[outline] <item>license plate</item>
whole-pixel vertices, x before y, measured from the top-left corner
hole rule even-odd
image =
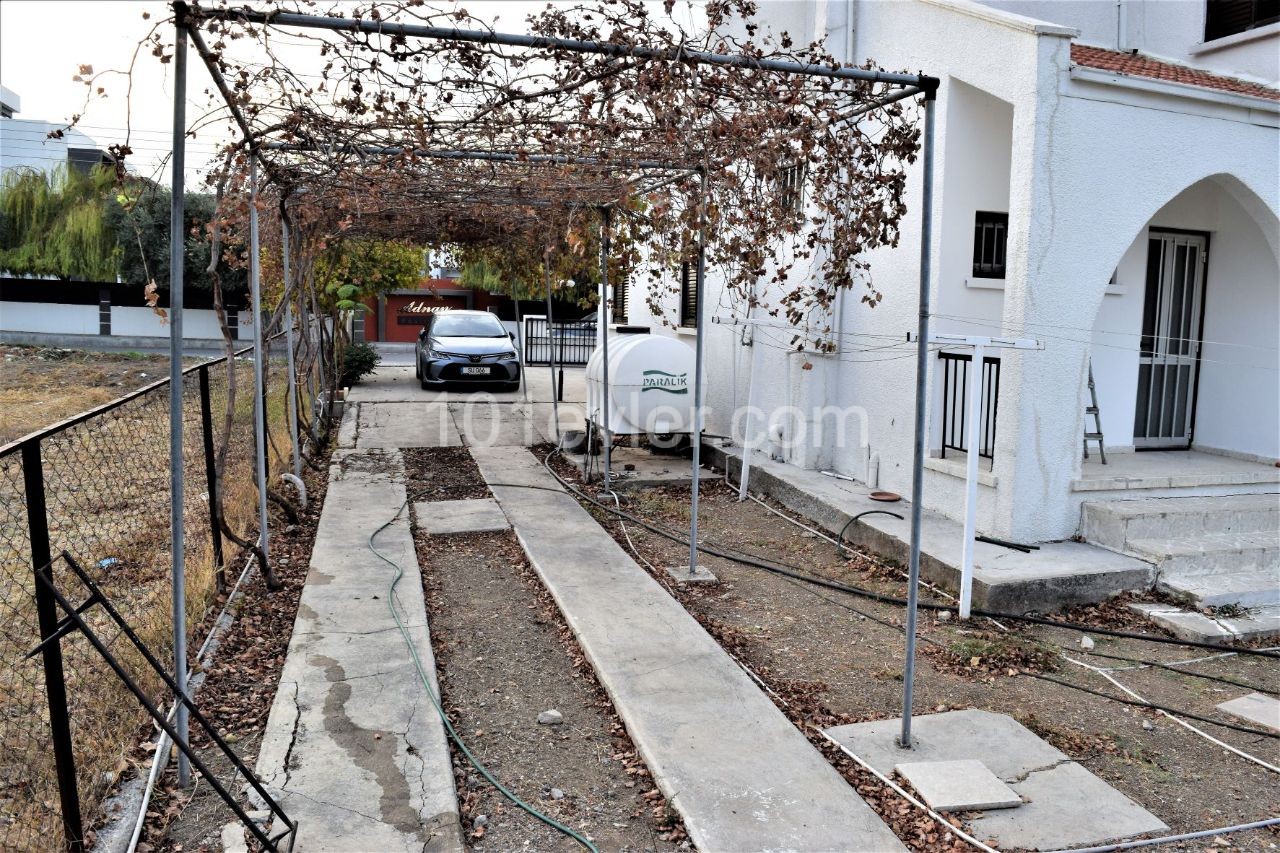
[[[487,376],[490,372],[490,368],[486,366],[482,366],[480,367],[462,367],[460,372],[464,375],[482,375]]]

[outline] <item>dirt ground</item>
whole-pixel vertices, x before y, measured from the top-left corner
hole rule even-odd
[[[109,402],[130,391],[168,376],[169,356],[131,352],[119,353],[102,353],[53,348],[0,345],[0,445],[91,408]]]
[[[281,524],[272,531],[272,559],[284,588],[270,592],[257,572],[247,584],[235,621],[221,639],[197,698],[201,711],[251,770],[255,763],[263,729],[275,694],[291,635],[327,486],[327,472],[307,468],[303,471],[310,501],[296,525]],[[236,817],[205,780],[198,781],[190,793],[178,791],[172,763],[157,785],[148,813],[140,851],[221,851],[220,829]],[[192,741],[222,783],[239,796],[245,780],[233,778],[233,769],[193,722]],[[145,743],[132,756],[140,773],[149,773],[150,754]],[[236,571],[243,567],[243,559],[236,563]]]
[[[439,537],[416,533],[443,701],[456,727],[475,755],[501,782],[539,810],[592,839],[603,851],[679,850],[685,831],[648,777],[648,773],[562,619],[510,533]],[[510,803],[480,776],[451,743],[464,830],[475,850],[579,850],[577,843]],[[430,500],[482,497],[490,494],[469,454],[459,447],[406,452],[409,493]],[[551,710],[560,712],[563,723],[540,725],[539,714]]]
[[[1099,667],[1135,666],[1083,652],[1080,631],[1018,625],[1006,634],[983,620],[961,625],[922,612],[920,657],[915,678],[916,714],[973,707],[1010,714],[1169,824],[1178,833],[1259,820],[1280,810],[1280,787],[1272,774],[1213,745],[1153,711],[1131,707],[1032,677],[1030,671],[1115,695],[1122,695],[1101,677],[1063,659],[1063,654]],[[844,595],[714,557],[705,558],[721,582],[713,586],[680,586],[672,591],[712,633],[771,687],[783,710],[799,722],[814,720],[820,725],[900,716],[904,643],[902,608]],[[735,491],[715,481],[703,488],[700,524],[704,539],[780,560],[809,573],[899,596],[906,594],[898,569],[860,558],[842,559],[833,544],[797,527],[752,501],[738,503]],[[1213,705],[1249,692],[1247,688],[1148,667],[1114,672],[1120,681],[1152,702],[1227,721]],[[1274,692],[1280,689],[1280,667],[1274,659],[1234,656],[1188,664],[1185,668]],[[687,523],[688,487],[635,491],[623,495],[625,510],[676,527]],[[1094,635],[1094,652],[1167,663],[1204,658],[1212,652]],[[903,820],[900,801],[858,782],[859,789],[914,850],[945,849],[945,839],[929,840],[928,821]],[[1187,850],[1275,850],[1280,834],[1263,830],[1165,848]],[[643,557],[655,565],[687,563],[685,547],[628,524],[627,529]],[[1278,753],[1276,740],[1195,723],[1223,741],[1274,763]],[[1105,620],[1122,608],[1086,608],[1069,615]],[[604,525],[628,548],[620,526],[612,518]]]

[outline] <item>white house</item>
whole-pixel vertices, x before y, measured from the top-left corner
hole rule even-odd
[[[1035,337],[1043,350],[996,352],[984,396],[978,531],[1026,542],[1068,539],[1082,533],[1082,503],[1157,497],[1276,492],[1280,476],[1280,223],[1280,22],[1258,18],[1275,4],[1206,0],[990,0],[822,0],[761,4],[761,15],[776,33],[788,29],[798,42],[825,36],[833,54],[938,76],[933,262],[933,326],[938,332]],[[835,307],[839,349],[831,355],[785,352],[786,333],[710,324],[709,317],[744,313],[708,276],[701,330],[662,328],[639,297],[628,300],[627,319],[665,334],[706,335],[708,431],[729,435],[731,411],[745,402],[747,377],[754,371],[758,405],[768,414],[795,407],[781,429],[806,435],[783,454],[795,466],[833,470],[884,489],[911,494],[915,359],[912,347],[888,345],[915,328],[918,296],[920,162],[909,171],[909,217],[900,246],[869,257],[883,303],[870,309],[854,296]],[[964,451],[973,446],[956,421],[956,351],[932,357],[925,506],[956,519],[964,511]],[[815,428],[836,410],[865,410],[865,432]],[[1088,379],[1091,367],[1108,464],[1101,464],[1096,440],[1083,459],[1084,435],[1096,432]],[[680,324],[678,298],[667,300],[666,320]],[[1275,537],[1274,510],[1259,523]]]

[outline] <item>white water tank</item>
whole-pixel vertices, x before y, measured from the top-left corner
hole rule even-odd
[[[692,347],[670,337],[644,334],[620,336],[609,340],[609,423],[606,428],[613,434],[631,434],[664,435],[690,432],[693,422],[693,382],[695,359]],[[602,348],[597,348],[589,359],[586,369],[587,417],[602,428],[605,394],[603,375],[604,360]]]

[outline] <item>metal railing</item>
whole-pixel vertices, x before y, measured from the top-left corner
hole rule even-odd
[[[942,351],[938,353],[942,364],[942,430],[941,457],[946,458],[946,450],[968,453],[967,414],[968,409],[969,377],[972,354]],[[999,393],[1000,361],[998,357],[987,356],[983,358],[982,395],[982,406],[979,419],[981,427],[978,445],[979,458],[993,459],[995,443]]]
[[[597,336],[597,323],[593,320],[557,321],[538,316],[526,316],[524,320],[524,361],[530,365],[545,365],[553,363],[560,366],[585,366],[596,346]]]
[[[43,645],[39,656],[25,656],[57,629],[57,603],[34,573],[65,550],[102,589],[152,650],[163,659],[173,656],[169,508],[169,379],[163,379],[0,448],[0,799],[4,804],[0,849],[82,849],[86,820],[113,787],[120,757],[134,742],[147,717],[82,636]],[[235,354],[189,367],[182,372],[182,417],[189,439],[183,446],[183,477],[189,488],[184,510],[186,578],[190,624],[198,626],[222,585],[224,560],[214,493],[220,494],[230,527],[243,531],[255,528],[253,480],[254,452],[252,359],[252,346]],[[265,409],[275,435],[285,437],[285,382],[277,382]],[[165,695],[165,685],[150,672],[137,675],[138,686],[156,698]],[[221,482],[215,481],[217,447],[226,442]],[[105,637],[108,647],[121,639],[117,631]],[[227,424],[232,381],[237,389]],[[284,471],[285,461],[277,455],[274,468]],[[263,370],[283,370],[266,359]]]

